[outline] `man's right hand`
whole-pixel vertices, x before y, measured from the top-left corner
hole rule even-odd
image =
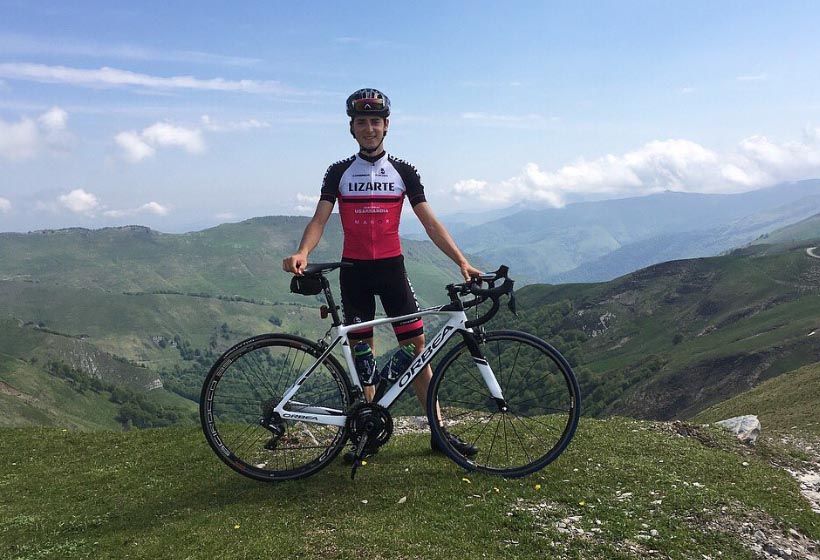
[[[288,257],[283,260],[283,270],[300,276],[303,274],[303,270],[307,264],[307,256],[299,253]]]

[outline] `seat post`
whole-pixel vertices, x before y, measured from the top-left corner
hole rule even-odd
[[[337,307],[330,288],[330,283],[322,273],[320,277],[324,293],[332,319],[333,326],[336,327],[343,325],[339,315]]]

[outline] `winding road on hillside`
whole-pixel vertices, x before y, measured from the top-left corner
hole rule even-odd
[[[819,248],[817,247],[810,247],[812,248],[807,248],[806,251],[807,255],[811,257],[820,259],[820,255],[816,254],[815,251]]]

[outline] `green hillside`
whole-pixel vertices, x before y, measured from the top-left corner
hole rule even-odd
[[[812,364],[767,381],[750,390],[711,407],[698,414],[694,419],[699,422],[712,422],[731,417],[749,414],[757,415],[764,430],[782,434],[801,434],[820,439],[820,416],[817,411],[820,400],[820,364]]]
[[[820,213],[799,222],[777,230],[762,236],[756,243],[771,244],[820,242]]]
[[[327,330],[327,322],[319,318],[320,297],[304,297],[289,293],[290,276],[281,270],[282,259],[296,248],[308,218],[270,216],[185,234],[164,234],[139,226],[97,230],[73,229],[17,234],[0,234],[0,352],[16,365],[1,372],[8,391],[0,395],[8,406],[7,425],[45,424],[92,428],[117,426],[122,403],[113,406],[106,395],[76,395],[77,407],[65,399],[66,381],[49,376],[47,364],[55,363],[103,382],[138,391],[162,387],[149,393],[151,402],[166,399],[171,409],[193,410],[207,369],[225,349],[247,336],[276,330],[318,338]],[[429,242],[405,241],[404,251],[415,289],[422,304],[432,304],[444,300],[444,284],[460,279],[457,267]],[[322,242],[312,256],[313,261],[337,261],[341,251],[341,230],[337,216],[329,222]],[[382,353],[393,346],[386,329],[377,333]],[[95,410],[84,418],[71,416],[75,410]],[[43,398],[35,401],[28,396],[44,390]],[[23,389],[35,383],[34,393]]]
[[[175,424],[193,424],[197,422],[197,407],[192,401],[158,387],[146,392],[143,388],[137,389],[121,383],[106,381],[71,368],[62,362],[41,362],[35,358],[26,361],[0,353],[0,403],[3,411],[0,426],[57,426],[69,429],[90,430],[164,426]]]
[[[289,276],[280,271],[282,256],[291,250],[305,223],[301,218],[266,218],[222,226],[194,234],[166,235],[141,228],[0,235],[0,309],[0,353],[44,370],[43,364],[57,362],[109,383],[144,389],[161,385],[193,406],[204,376],[219,354],[237,341],[260,332],[284,331],[319,339],[329,325],[318,316],[319,299],[288,294]],[[706,408],[745,391],[770,378],[820,360],[820,346],[807,334],[820,328],[820,259],[809,258],[803,246],[759,245],[719,257],[673,261],[650,267],[602,284],[528,285],[518,291],[520,317],[504,312],[488,328],[516,327],[534,332],[555,344],[577,369],[584,397],[584,413],[593,416],[620,414],[656,419],[689,418]],[[404,244],[415,287],[424,286],[430,301],[441,301],[445,282],[456,280],[457,270],[430,242]],[[327,246],[317,252],[317,261],[334,250],[336,221],[326,231]],[[387,329],[378,333],[377,347],[384,353],[394,344]],[[411,396],[403,412],[417,411]],[[510,261],[513,277],[519,277],[515,261]]]
[[[0,429],[0,520],[0,556],[10,559],[137,558],[165,559],[262,558],[349,559],[359,558],[436,559],[468,558],[575,559],[693,558],[716,557],[738,560],[758,558],[752,547],[770,543],[799,552],[820,538],[820,518],[813,513],[789,474],[755,451],[739,447],[722,431],[621,419],[598,421],[585,419],[569,449],[547,469],[518,481],[466,473],[446,459],[429,451],[427,434],[397,436],[350,481],[350,469],[339,460],[308,480],[272,485],[257,484],[228,470],[212,453],[196,427],[122,432],[74,432],[55,429]],[[743,526],[749,523],[767,537],[762,544]]]
[[[585,397],[586,414],[625,414],[642,418],[687,418],[709,406],[747,390],[765,380],[807,364],[820,361],[820,346],[810,334],[820,326],[820,260],[808,257],[803,248],[757,246],[720,257],[675,261],[653,266],[606,283],[526,287],[518,292],[521,315],[517,323],[552,341],[576,364]]]
[[[290,277],[281,270],[282,259],[296,250],[308,218],[277,216],[253,219],[186,234],[164,234],[139,226],[93,230],[79,229],[49,230],[24,234],[0,233],[0,280],[26,281],[84,290],[97,290],[116,293],[168,292],[206,294],[211,296],[238,297],[266,302],[303,302],[300,296],[288,293]],[[421,301],[432,303],[440,299],[443,285],[458,278],[458,268],[429,242],[405,241],[404,246],[409,269],[414,272],[414,286]],[[334,215],[328,223],[322,241],[311,256],[313,262],[336,261],[340,257],[342,234],[338,216]]]

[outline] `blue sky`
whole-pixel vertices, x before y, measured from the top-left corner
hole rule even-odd
[[[343,108],[346,95],[360,87],[377,87],[390,95],[394,109],[386,148],[419,167],[433,209],[440,215],[527,203],[561,206],[575,201],[641,195],[668,189],[695,192],[737,192],[820,175],[820,6],[814,2],[612,2],[576,3],[417,2],[400,4],[263,2],[229,6],[223,3],[138,2],[126,8],[110,2],[0,2],[0,232],[76,226],[93,227],[139,223],[164,231],[183,231],[260,215],[312,213],[326,166],[355,152]]]

